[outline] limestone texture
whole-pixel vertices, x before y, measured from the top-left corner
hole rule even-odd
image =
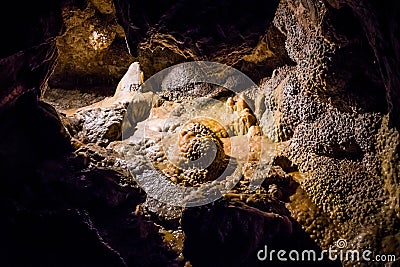
[[[125,40],[125,35],[123,30],[116,20],[114,3],[110,0],[85,0],[83,5],[78,7],[64,6],[62,9],[62,16],[65,27],[65,32],[60,36],[56,38],[56,43],[59,54],[56,67],[48,83],[50,88],[54,88],[73,89],[77,88],[87,92],[95,92],[102,95],[112,95],[113,90],[128,68],[134,59],[128,52]]]
[[[371,250],[374,255],[395,255],[397,262],[386,262],[387,266],[398,266],[400,254],[400,185],[399,181],[400,125],[400,5],[394,1],[307,0],[239,1],[209,0],[194,1],[94,0],[3,1],[0,5],[5,14],[0,17],[0,32],[3,39],[0,57],[0,266],[265,266],[266,262],[257,261],[257,252],[266,245],[271,249],[313,249],[318,252],[336,245],[339,239],[346,239],[347,249]],[[233,163],[226,168],[239,166],[242,157],[249,158],[240,173],[240,181],[219,200],[200,207],[172,207],[150,198],[135,181],[131,170],[139,172],[147,167],[143,163],[152,160],[171,178],[169,160],[156,137],[161,134],[175,133],[184,122],[182,105],[202,97],[222,102],[214,113],[235,115],[240,108],[239,120],[219,133],[219,158],[226,157]],[[193,78],[190,69],[177,69],[160,82],[163,92],[140,92],[140,85],[157,72],[175,64],[194,60],[216,61],[234,67],[248,75],[258,85],[235,94],[222,86],[186,83]],[[310,266],[382,266],[382,262],[342,261],[307,262]],[[146,125],[150,138],[137,142],[122,139],[122,133],[130,129],[133,134]],[[263,181],[257,191],[248,190],[254,172]],[[288,262],[271,261],[269,266],[305,266],[303,262]],[[269,159],[258,164],[263,143],[269,148]],[[158,124],[172,109],[174,119],[163,125]],[[202,178],[189,186],[215,182]],[[126,151],[133,153],[136,161],[126,161]],[[233,182],[217,184],[225,191]],[[128,113],[126,128],[121,127]],[[200,100],[197,107],[207,107]],[[218,128],[208,128],[218,133]]]

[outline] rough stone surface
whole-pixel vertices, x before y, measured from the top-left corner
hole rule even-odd
[[[354,15],[359,21],[368,42],[375,55],[377,65],[381,73],[383,82],[385,86],[388,109],[391,115],[390,119],[390,123],[398,128],[400,123],[399,108],[400,80],[399,76],[400,70],[399,64],[400,56],[400,43],[396,33],[400,27],[399,22],[396,18],[400,15],[400,6],[396,3],[379,3],[372,1],[361,1],[357,2],[349,1],[335,1],[329,0],[328,2],[335,8],[349,7],[352,11]]]
[[[233,2],[219,1],[165,1],[161,3],[157,1],[134,1],[116,0],[117,16],[119,22],[126,32],[127,40],[131,53],[139,58],[147,78],[159,71],[174,64],[194,60],[205,60],[221,62],[238,68],[251,77],[257,80],[271,73],[273,69],[286,63],[291,62],[283,48],[284,36],[273,27],[269,29],[278,1],[261,2],[255,1],[246,2],[238,1]]]
[[[38,2],[26,1],[15,1],[8,3],[2,2],[2,11],[7,10],[8,16],[1,16],[1,33],[3,37],[14,36],[1,48],[0,130],[0,212],[2,216],[0,224],[1,246],[0,265],[5,266],[174,266],[176,255],[167,248],[158,232],[159,228],[152,222],[147,221],[140,212],[135,214],[136,205],[144,201],[142,193],[136,188],[129,185],[120,183],[124,176],[112,170],[102,170],[95,167],[87,169],[84,157],[75,155],[68,136],[56,110],[49,105],[38,100],[53,69],[57,55],[55,37],[63,32],[63,22],[61,14],[61,4],[71,4],[66,1],[42,1]],[[152,257],[141,257],[153,250]]]
[[[1,35],[5,38],[0,55],[0,202],[1,265],[42,265],[173,266],[184,266],[187,260],[207,266],[222,266],[227,263],[257,266],[254,253],[267,242],[279,248],[313,248],[317,250],[329,248],[340,238],[345,238],[350,249],[370,249],[375,254],[394,254],[399,257],[399,222],[400,218],[399,181],[399,126],[400,50],[398,37],[399,21],[399,6],[392,1],[304,0],[285,0],[260,3],[256,2],[198,1],[142,1],[114,0],[115,12],[112,1],[48,1],[36,2],[23,0],[2,3],[9,16],[0,17]],[[74,84],[83,72],[92,73],[81,80],[92,84],[97,74],[101,72],[101,83],[108,83],[128,68],[128,56],[115,64],[113,60],[126,52],[122,34],[115,21],[115,15],[124,29],[131,54],[139,57],[147,77],[164,68],[180,62],[196,59],[218,61],[238,68],[260,82],[260,88],[247,94],[265,134],[278,143],[275,165],[259,192],[253,193],[240,189],[249,185],[246,179],[222,201],[204,207],[185,210],[182,219],[183,232],[173,242],[185,240],[183,248],[174,249],[165,243],[169,232],[175,232],[179,221],[168,224],[140,208],[146,197],[131,181],[121,156],[124,144],[116,140],[120,129],[112,123],[104,127],[92,120],[104,121],[122,115],[108,106],[113,100],[103,101],[98,110],[86,109],[86,123],[61,121],[58,112],[39,100],[54,69],[59,46],[61,55],[54,82],[60,70],[71,75],[58,80]],[[150,111],[144,106],[154,98],[138,100],[134,123],[140,121]],[[85,125],[87,141],[74,139],[73,125]],[[77,75],[66,63],[84,61]],[[84,50],[68,50],[71,43]],[[374,266],[374,263],[359,262],[361,266]],[[105,72],[105,67],[118,66],[110,72]],[[344,266],[353,266],[354,262],[343,261]],[[80,36],[73,44],[73,34]],[[274,124],[269,122],[271,112]],[[95,60],[95,65],[85,64]]]
[[[218,203],[211,207],[193,208],[188,209],[184,212],[182,220],[182,226],[187,237],[185,241],[184,252],[188,258],[194,265],[203,266],[242,266],[249,258],[252,259],[257,248],[261,247],[265,244],[272,245],[288,239],[292,231],[292,226],[290,221],[287,217],[278,215],[273,213],[267,213],[240,203]],[[209,244],[205,247],[201,244]],[[208,254],[208,258],[203,256]],[[198,253],[200,249],[202,253]]]
[[[130,66],[118,85],[113,96],[105,98],[99,101],[86,106],[70,109],[59,109],[63,116],[63,120],[71,136],[81,143],[93,143],[105,147],[111,142],[121,140],[122,136],[122,123],[126,114],[129,102],[134,101],[132,98],[142,82],[142,73],[138,62],[134,62]],[[128,117],[130,118],[136,115],[140,116],[140,110],[134,102],[132,104],[136,110]]]
[[[59,51],[59,55],[56,68],[49,82],[50,88],[67,88],[71,89],[80,88],[87,91],[96,91],[89,88],[103,87],[103,94],[113,94],[107,88],[114,88],[129,66],[135,59],[129,55],[123,30],[116,21],[114,3],[110,0],[87,0],[84,8],[74,7],[64,7],[62,13],[66,30],[64,34],[57,38],[57,47]]]
[[[122,123],[124,116],[126,112],[126,105],[121,104],[121,105],[114,108],[108,109],[100,107],[82,111],[78,112],[72,119],[72,121],[77,121],[79,125],[73,125],[77,130],[76,138],[84,141],[85,142],[96,143],[102,146],[107,146],[110,142],[119,140],[122,135],[121,131]]]
[[[388,113],[387,94],[391,89],[386,86],[385,76],[381,76],[376,54],[361,25],[365,23],[351,8],[345,4],[336,10],[326,3],[310,1],[281,1],[274,20],[275,26],[286,34],[286,50],[297,66],[278,68],[273,76],[264,82],[265,106],[272,110],[276,128],[265,128],[266,134],[277,141],[286,141],[282,153],[296,165],[303,176],[300,184],[305,193],[293,195],[292,202],[301,203],[295,199],[310,199],[317,207],[306,215],[300,206],[289,205],[294,217],[319,244],[326,248],[338,237],[347,239],[352,248],[364,249],[369,246],[376,253],[390,250],[395,254],[399,247],[394,243],[389,250],[384,240],[391,238],[398,230],[398,184],[398,153],[397,129],[389,127],[387,117],[383,114]],[[354,241],[359,239],[361,234],[363,239],[362,244]],[[353,22],[351,29],[343,25]],[[382,153],[390,153],[390,157],[382,157]],[[326,229],[326,234],[321,235],[321,229]],[[372,230],[374,238],[367,237]]]

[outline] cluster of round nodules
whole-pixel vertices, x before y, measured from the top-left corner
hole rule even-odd
[[[193,186],[216,179],[221,174],[224,169],[226,158],[223,147],[223,144],[219,137],[209,128],[201,123],[197,122],[192,122],[183,127],[180,133],[178,142],[179,152],[179,160],[175,167],[176,170],[170,180],[176,183],[186,186]]]
[[[216,122],[211,119],[206,119],[201,122],[194,120],[187,123],[181,128],[178,137],[178,148],[177,152],[178,160],[172,164],[171,162],[168,166],[169,171],[166,173],[169,180],[176,184],[184,186],[199,186],[204,183],[212,181],[219,177],[225,169],[227,162],[222,142],[219,136],[211,128],[215,130],[211,125],[215,125]]]
[[[243,135],[247,135],[254,142],[260,139],[250,137],[260,136],[262,132],[256,118],[247,102],[242,95],[237,95],[218,101],[197,101],[195,105],[188,108],[182,105],[172,111],[170,119],[166,120],[160,131],[167,134],[162,137],[162,143],[146,150],[147,157],[156,169],[164,175],[170,181],[175,184],[187,187],[194,187],[206,184],[211,185],[226,172],[231,171],[227,169],[229,165],[232,155],[224,150],[224,145],[227,150],[232,150],[231,137]],[[250,155],[256,160],[258,154],[255,152]],[[244,153],[250,152],[243,148]],[[225,152],[230,155],[230,157],[225,154]],[[225,187],[230,184],[220,186]]]
[[[189,125],[188,129],[181,131],[180,135],[180,139],[178,144],[181,152],[184,157],[192,162],[197,162],[202,159],[210,158],[214,159],[217,155],[222,156],[223,152],[221,140],[210,129],[204,125],[200,123],[194,123]],[[200,167],[208,167],[206,166],[197,166]]]

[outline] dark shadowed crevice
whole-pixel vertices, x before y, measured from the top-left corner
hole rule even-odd
[[[325,28],[328,38],[335,41],[338,45],[336,53],[332,57],[329,67],[328,80],[337,90],[339,88],[339,94],[328,94],[339,109],[346,111],[348,106],[355,106],[365,112],[377,111],[378,112],[387,112],[387,103],[385,86],[373,51],[363,30],[361,23],[349,6],[345,5],[338,9],[328,6],[327,7],[328,18],[325,24]]]
[[[273,165],[281,167],[282,169],[285,173],[298,172],[298,166],[295,164],[288,158],[284,156],[278,156],[274,158]]]
[[[376,69],[378,69],[385,87],[386,95],[387,108],[391,115],[390,118],[391,125],[399,128],[400,124],[400,114],[399,110],[400,92],[400,70],[399,66],[400,58],[400,43],[398,39],[399,25],[398,18],[400,14],[400,6],[391,2],[382,2],[362,0],[363,1],[338,1],[330,0],[329,3],[337,8],[343,5],[348,5],[359,22],[365,35],[369,45],[373,52],[376,62]]]

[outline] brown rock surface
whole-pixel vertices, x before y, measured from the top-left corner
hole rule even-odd
[[[194,60],[205,60],[221,62],[235,67],[257,80],[272,72],[277,67],[291,62],[283,48],[284,36],[274,28],[270,26],[278,1],[260,2],[253,0],[249,2],[237,1],[183,1],[179,2],[171,1],[151,1],[143,2],[139,1],[133,2],[121,0],[116,0],[117,17],[127,36],[127,41],[133,55],[139,57],[147,78],[166,67],[182,62]]]
[[[398,190],[398,184],[392,182],[398,178],[398,141],[393,137],[398,135],[398,129],[389,127],[386,113],[390,110],[386,95],[392,90],[386,86],[385,77],[380,75],[379,67],[376,63],[379,56],[375,53],[363,24],[368,24],[367,19],[357,16],[356,4],[343,5],[338,9],[333,9],[329,4],[311,1],[281,1],[274,20],[274,25],[286,34],[286,48],[290,57],[296,62],[296,66],[278,69],[272,77],[264,83],[265,106],[272,109],[276,127],[265,134],[287,143],[282,153],[292,162],[297,165],[303,177],[299,184],[305,192],[300,195],[294,195],[289,208],[295,218],[317,242],[326,248],[336,239],[340,237],[346,239],[354,250],[369,247],[376,253],[382,252],[384,240],[396,234],[398,229],[395,223],[399,221],[398,212],[398,195],[392,194]],[[304,203],[309,200],[308,212],[304,213],[303,208],[294,203]],[[384,160],[381,155],[389,150],[396,151]],[[390,250],[394,253],[399,249],[394,243]],[[370,230],[377,234],[373,238],[367,237]],[[261,120],[261,125],[265,126],[268,122]],[[352,242],[361,238],[363,242]],[[395,120],[396,115],[390,117]]]
[[[116,21],[115,16],[115,10],[113,2],[108,0],[95,0],[91,1],[87,1],[85,8],[69,7],[64,7],[62,13],[66,30],[64,34],[57,38],[57,46],[59,53],[57,64],[54,72],[49,81],[50,88],[62,88],[66,89],[87,88],[82,90],[91,91],[90,87],[101,87],[105,88],[103,94],[113,94],[107,88],[113,88],[123,76],[130,64],[134,61],[133,57],[129,55],[125,40],[125,36],[123,30]]]
[[[193,259],[193,264],[209,259],[209,255],[221,256],[235,250],[234,263],[255,263],[251,257],[258,248],[273,239],[287,236],[288,231],[286,217],[291,217],[292,235],[277,247],[290,248],[290,241],[298,240],[297,248],[327,249],[339,238],[345,238],[350,249],[370,249],[376,254],[394,254],[399,257],[399,113],[400,47],[398,37],[399,19],[399,5],[393,1],[285,0],[269,2],[247,1],[143,1],[139,0],[89,1],[22,1],[2,2],[2,9],[9,15],[0,17],[1,34],[6,40],[0,54],[0,201],[2,248],[0,260],[3,266],[24,265],[42,266],[45,258],[50,265],[75,265],[146,266],[177,266],[185,264],[163,242],[157,225],[149,220],[158,220],[136,209],[146,196],[132,184],[128,186],[129,177],[118,152],[123,145],[116,140],[121,127],[97,127],[99,134],[90,139],[91,144],[74,141],[80,155],[73,154],[67,135],[56,111],[39,100],[53,71],[59,53],[59,63],[50,84],[68,86],[101,84],[114,87],[131,62],[126,50],[124,36],[115,20],[115,15],[125,32],[128,46],[133,56],[138,56],[147,77],[164,68],[180,62],[196,59],[218,61],[238,68],[260,82],[260,88],[248,94],[264,134],[279,143],[274,167],[260,192],[235,191],[219,204],[186,211],[183,226],[187,239],[182,257]],[[142,108],[134,113],[140,119],[149,113],[144,99]],[[199,240],[208,240],[207,253],[202,252]],[[116,129],[110,139],[104,136],[108,128]],[[99,117],[97,113],[89,116],[88,123]],[[267,111],[271,111],[275,125],[269,124],[270,118]],[[241,186],[246,187],[249,181],[241,181]],[[362,267],[375,264],[361,262]],[[100,139],[102,147],[93,143]],[[351,267],[353,262],[342,262]],[[291,178],[299,185],[294,187]]]

